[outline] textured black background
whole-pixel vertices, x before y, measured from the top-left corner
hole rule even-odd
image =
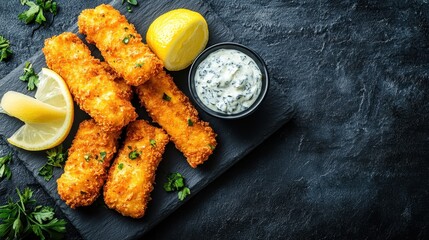
[[[146,237],[150,239],[309,239],[377,238],[382,239],[429,239],[429,75],[429,5],[426,0],[406,1],[377,1],[373,0],[337,1],[324,0],[312,1],[270,1],[220,0],[208,1],[213,9],[234,32],[238,41],[258,50],[269,66],[272,80],[281,85],[290,104],[294,105],[296,112],[294,119],[252,152],[151,231]],[[80,11],[107,1],[59,1],[60,13],[50,27],[43,27],[32,33],[35,26],[26,26],[17,20],[17,15],[23,10],[18,1],[1,1],[0,6],[0,34],[11,40],[14,56],[7,62],[0,63],[0,79],[40,49],[45,38],[62,32],[74,24]],[[38,201],[53,204],[19,160],[13,164],[13,180],[0,182],[0,200],[2,204],[15,187],[29,186],[36,190]],[[69,238],[80,238],[70,225]]]

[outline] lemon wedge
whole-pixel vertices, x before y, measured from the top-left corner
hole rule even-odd
[[[0,107],[0,111],[14,117],[16,117],[25,123],[22,127],[17,130],[7,141],[13,145],[26,150],[35,151],[50,149],[62,143],[69,133],[73,124],[74,114],[74,107],[72,97],[66,84],[62,78],[56,73],[49,69],[43,68],[39,74],[39,85],[34,98],[17,92],[10,91],[4,94],[1,100]]]
[[[146,35],[146,42],[151,49],[164,63],[165,68],[170,71],[178,71],[187,68],[193,61],[201,51],[203,51],[208,42],[209,34],[207,22],[202,15],[197,12],[182,8],[167,12],[155,19],[150,25]]]

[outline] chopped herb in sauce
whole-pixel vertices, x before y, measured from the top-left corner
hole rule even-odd
[[[211,150],[214,150],[215,148],[216,147],[210,144],[207,145],[209,146]]]

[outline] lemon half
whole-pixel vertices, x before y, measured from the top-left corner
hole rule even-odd
[[[164,63],[165,69],[172,71],[177,71],[185,69],[191,64],[198,54],[202,52],[207,44],[209,36],[208,26],[206,21],[200,13],[186,9],[181,8],[170,11],[160,16],[152,22],[147,32],[146,37],[147,44],[151,49]]]
[[[26,150],[35,151],[50,149],[62,143],[69,133],[73,124],[74,114],[74,107],[72,97],[66,84],[62,78],[56,73],[49,69],[43,68],[39,74],[39,85],[34,98],[28,96],[23,94],[11,91],[4,94],[0,103],[2,112],[14,117],[18,118],[26,124],[21,127],[7,140],[13,145]]]

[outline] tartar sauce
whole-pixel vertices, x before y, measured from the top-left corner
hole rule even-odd
[[[195,86],[197,94],[201,101],[211,110],[229,115],[239,113],[249,108],[256,100],[261,92],[262,82],[262,75],[261,71],[253,59],[244,53],[233,49],[220,49],[207,56],[198,66],[195,75]]]

